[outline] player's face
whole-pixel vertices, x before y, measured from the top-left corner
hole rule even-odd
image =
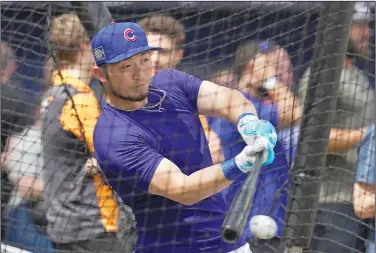
[[[154,74],[160,70],[171,68],[175,68],[177,64],[182,60],[183,51],[176,48],[176,45],[172,38],[166,35],[157,34],[153,33],[148,33],[147,36],[149,46],[162,48],[162,51],[153,51],[152,57],[152,61],[154,69],[155,69]]]
[[[351,25],[350,34],[350,40],[355,44],[353,45],[357,48],[355,49],[364,56],[367,56],[368,52],[370,35],[370,28],[367,22],[355,22]]]
[[[149,87],[152,77],[152,69],[151,56],[150,52],[146,52],[141,54],[136,55],[130,58],[118,63],[108,65],[108,76],[106,81],[104,85],[107,86],[106,91],[111,93],[116,96],[130,101],[143,101],[148,95],[148,91]]]

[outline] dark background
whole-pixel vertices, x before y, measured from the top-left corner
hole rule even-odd
[[[294,68],[294,78],[298,79],[307,67],[312,56],[315,33],[318,18],[319,2],[260,3],[240,2],[200,2],[194,3],[180,2],[152,2],[146,3],[138,2],[117,4],[113,3],[108,4],[111,13],[116,21],[136,21],[152,13],[164,13],[172,15],[182,21],[187,31],[184,59],[182,63],[200,69],[197,73],[203,77],[209,73],[208,67],[212,69],[225,64],[231,65],[230,60],[238,44],[243,41],[251,38],[264,39],[273,39],[286,48],[290,55]],[[43,71],[43,65],[48,52],[45,37],[47,30],[47,14],[56,15],[70,10],[68,2],[45,2],[41,3],[33,2],[2,2],[1,15],[1,39],[10,43],[20,59],[18,73],[25,77],[23,83],[25,87],[39,93],[41,89],[40,81]],[[374,85],[375,65],[374,46],[375,42],[374,33],[375,23],[371,22],[371,26],[373,33],[371,43],[371,60],[358,62],[358,66],[369,74],[372,86]]]

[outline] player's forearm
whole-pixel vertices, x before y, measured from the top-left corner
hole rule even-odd
[[[196,203],[223,190],[239,177],[253,170],[255,162],[261,158],[261,165],[268,165],[272,163],[275,157],[273,149],[277,141],[277,134],[270,122],[260,120],[253,115],[245,114],[239,120],[240,124],[239,131],[247,145],[236,157],[220,164],[214,165],[195,172],[188,176],[184,174],[178,166],[166,158],[163,158],[159,163],[148,186],[148,191],[153,194],[162,196],[186,205],[191,205]],[[253,131],[246,131],[246,129],[256,129]]]
[[[240,116],[245,113],[252,113],[257,116],[257,112],[253,104],[247,99],[246,99],[242,93],[236,90],[231,91],[232,95],[227,97],[229,106],[229,109],[228,114],[222,115],[225,117],[229,120],[235,125],[237,125],[239,116]]]
[[[179,202],[187,205],[191,205],[199,202],[223,190],[233,182],[227,179],[224,175],[221,168],[221,163],[213,166],[200,170],[188,176],[173,190],[177,191],[172,194],[179,198]]]
[[[221,164],[211,166],[200,170],[188,176],[182,173],[178,167],[167,159],[163,159],[160,163],[153,177],[149,186],[149,193],[162,196],[185,205],[192,205],[224,189],[231,184],[231,181],[227,179],[222,171]]]
[[[290,124],[293,122],[297,122],[301,119],[302,115],[302,105],[297,101],[298,99],[290,90],[288,86],[281,84],[277,83],[276,87],[268,90],[268,94],[271,100],[278,105],[279,117],[279,125],[282,126]]]
[[[198,103],[198,107],[199,113],[208,116],[220,118],[232,121],[236,126],[239,116],[245,113],[252,113],[257,115],[256,109],[252,103],[247,99],[246,99],[242,93],[236,90],[223,87],[207,81],[204,81],[200,89]]]
[[[353,148],[355,146],[360,143],[361,140],[364,133],[363,129],[356,130],[346,129],[338,129],[332,128],[330,134],[329,138],[328,151],[331,152],[346,152]]]

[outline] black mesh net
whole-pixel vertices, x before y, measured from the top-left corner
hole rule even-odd
[[[354,2],[349,33],[335,34],[339,45],[348,45],[341,51],[331,52],[324,37],[318,41],[319,29],[330,29],[318,25],[319,19],[331,19],[321,12],[322,2],[85,2],[1,2],[1,9],[1,211],[1,252],[132,252],[135,246],[137,252],[283,252],[285,247],[282,237],[286,225],[293,229],[299,222],[285,223],[286,213],[294,216],[294,206],[288,205],[288,197],[292,198],[290,171],[297,156],[319,155],[326,165],[316,169],[315,179],[320,183],[320,192],[315,196],[318,203],[299,202],[316,215],[307,225],[314,230],[308,252],[363,252],[375,242],[374,139],[374,98],[375,70],[374,3]],[[191,116],[203,127],[189,125],[183,120],[177,124],[172,113],[172,123],[166,124],[167,117],[145,116],[141,122],[136,121],[110,124],[100,123],[109,130],[94,130],[102,108],[103,84],[92,75],[94,62],[90,41],[98,29],[110,24],[112,19],[115,23],[138,22],[145,31],[150,45],[162,47],[162,51],[151,53],[153,74],[161,75],[175,69],[228,88],[240,90],[246,98],[254,104],[259,117],[273,123],[278,134],[274,163],[261,168],[252,205],[240,240],[232,245],[221,240],[221,224],[245,181],[239,178],[230,185],[219,182],[209,187],[204,178],[196,175],[197,196],[189,197],[189,192],[156,184],[153,194],[148,193],[154,163],[159,164],[158,157],[163,156],[173,161],[185,175],[186,186],[198,170],[230,160],[239,154],[246,145],[231,121],[213,117],[197,116],[196,112],[183,116],[188,123]],[[333,101],[324,113],[333,112],[331,124],[323,123],[310,114],[311,120],[303,120],[304,114],[320,103],[316,96],[329,87],[336,87],[335,95],[321,98]],[[166,104],[183,98],[168,89],[149,90],[150,100],[159,100],[141,113],[155,110],[162,114],[170,113]],[[327,149],[304,148],[319,140],[303,138],[304,133],[311,136],[325,128],[330,129]],[[225,96],[214,91],[204,99],[213,102],[212,108],[230,107],[236,103],[224,104]],[[104,80],[115,76],[113,66],[102,67],[97,71]],[[94,49],[96,60],[106,59],[108,50],[98,47]],[[343,57],[345,59],[319,68],[317,64]],[[138,125],[145,135],[140,139],[131,139],[140,132],[132,132]],[[120,127],[127,138],[128,144],[121,145]],[[134,33],[124,31],[124,39],[132,41]],[[347,26],[333,21],[331,28]],[[111,41],[113,48],[122,43],[116,39]],[[299,158],[297,167],[304,167],[304,159]],[[339,79],[338,86],[333,86],[333,80]],[[157,130],[162,126],[168,127],[167,131]],[[194,99],[188,95],[183,99]],[[99,161],[99,171],[95,154]]]

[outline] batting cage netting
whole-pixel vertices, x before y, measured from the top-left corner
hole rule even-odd
[[[1,2],[1,253],[107,252],[111,253],[192,252],[255,253],[278,252],[375,253],[375,23],[373,2],[71,2]]]

